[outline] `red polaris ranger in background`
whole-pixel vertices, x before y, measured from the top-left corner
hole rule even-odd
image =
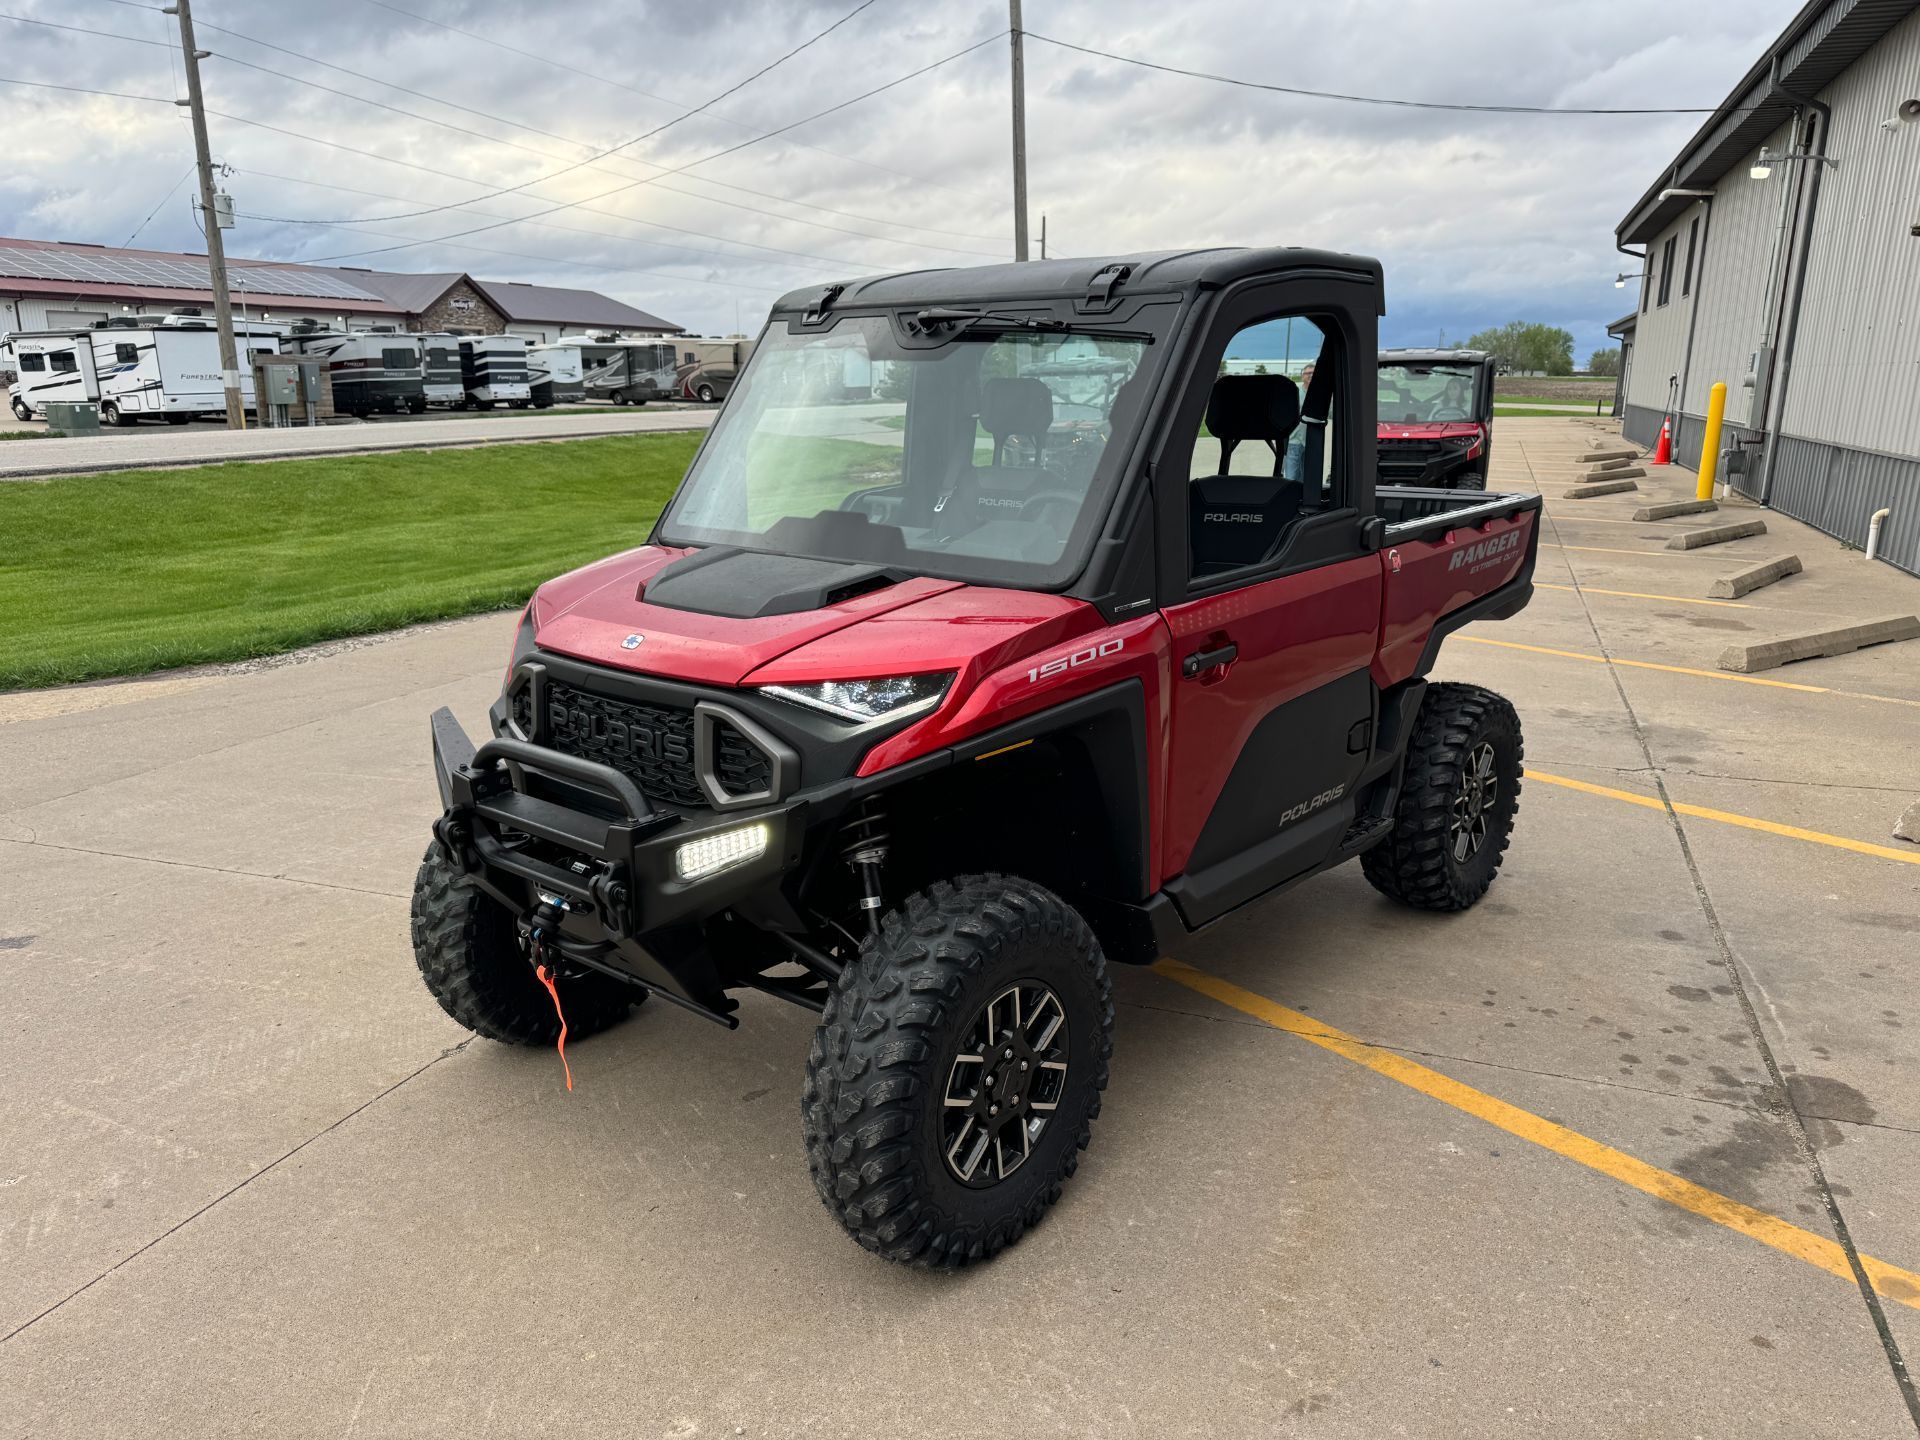
[[[1415,908],[1461,910],[1486,892],[1509,840],[1521,771],[1520,725],[1508,702],[1477,687],[1427,682],[1443,636],[1470,621],[1511,616],[1530,599],[1539,499],[1376,485],[1374,369],[1383,280],[1376,261],[1302,249],[1217,250],[900,274],[797,292],[781,300],[650,543],[542,585],[521,618],[489,736],[476,749],[444,708],[431,722],[444,811],[414,890],[413,935],[420,971],[447,1013],[485,1037],[533,1045],[609,1027],[650,994],[733,1028],[742,987],[820,1011],[801,1096],[804,1145],[820,1197],[862,1245],[896,1260],[951,1267],[993,1255],[1039,1221],[1077,1165],[1106,1086],[1112,1016],[1107,965],[1146,962],[1239,907],[1356,856],[1379,891]]]
[[[1381,483],[1484,491],[1489,470],[1497,367],[1492,356],[1479,350],[1395,350],[1380,351],[1378,371],[1378,476]]]

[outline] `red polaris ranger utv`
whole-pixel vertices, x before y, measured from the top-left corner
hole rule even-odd
[[[1382,483],[1484,491],[1489,472],[1497,365],[1491,355],[1479,350],[1395,350],[1380,351],[1378,370],[1378,478]]]
[[[1301,249],[1226,249],[899,274],[784,297],[649,543],[542,585],[521,618],[488,736],[476,749],[444,708],[431,721],[443,812],[414,890],[413,941],[425,982],[449,1014],[482,1036],[538,1045],[611,1026],[649,994],[733,1028],[739,988],[756,989],[819,1012],[800,1101],[807,1160],[822,1200],[861,1244],[894,1260],[953,1267],[993,1255],[1039,1221],[1077,1165],[1106,1086],[1112,1016],[1107,967],[1195,949],[1194,932],[1255,900],[1356,856],[1379,891],[1412,907],[1458,911],[1486,892],[1508,842],[1522,769],[1519,721],[1497,694],[1426,680],[1444,636],[1470,621],[1510,616],[1530,600],[1539,499],[1377,486],[1374,375],[1383,279],[1376,261]]]

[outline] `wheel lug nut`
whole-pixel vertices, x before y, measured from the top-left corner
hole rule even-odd
[[[1013,1054],[1012,1050],[1010,1048],[1003,1051],[1003,1058],[1011,1059]]]
[[[990,1107],[990,1115],[998,1115],[1000,1106],[994,1105]]]
[[[994,1077],[990,1075],[985,1078],[985,1084],[990,1088],[994,1083]]]
[[[1028,1068],[1028,1062],[1023,1060],[1019,1064],[1019,1069],[1025,1072]]]

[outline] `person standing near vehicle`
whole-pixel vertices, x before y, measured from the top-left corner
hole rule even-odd
[[[1282,474],[1284,479],[1304,483],[1304,449],[1305,433],[1304,426],[1297,424],[1287,443],[1283,459]],[[1315,370],[1315,363],[1309,360],[1304,366],[1297,381],[1300,396],[1303,400],[1309,390]]]

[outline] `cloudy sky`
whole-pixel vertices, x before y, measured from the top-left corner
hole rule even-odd
[[[992,0],[878,0],[824,39],[700,114],[688,114],[846,14],[857,1],[551,4],[490,0],[196,0],[213,148],[243,218],[227,241],[233,255],[430,270],[598,288],[699,331],[751,330],[773,296],[797,286],[878,271],[981,263],[1011,253],[1006,10]],[[1147,70],[1059,47],[1042,36],[1172,65],[1271,83],[1416,99],[1556,106],[1714,106],[1798,6],[1796,0],[1348,0],[1312,5],[1295,0],[1026,0],[1030,190],[1035,236],[1043,210],[1056,256],[1219,244],[1306,244],[1377,255],[1388,267],[1387,343],[1427,343],[1518,318],[1572,329],[1581,361],[1632,299],[1616,288],[1612,228],[1702,117],[1499,116],[1388,108],[1277,95]],[[10,0],[6,12],[105,35],[0,19],[0,78],[121,93],[126,99],[0,84],[0,235],[198,250],[187,117],[169,102],[181,89],[172,18],[134,0]],[[985,40],[985,45],[905,83],[771,138],[757,138]],[[668,124],[661,133],[583,165],[581,161]]]

